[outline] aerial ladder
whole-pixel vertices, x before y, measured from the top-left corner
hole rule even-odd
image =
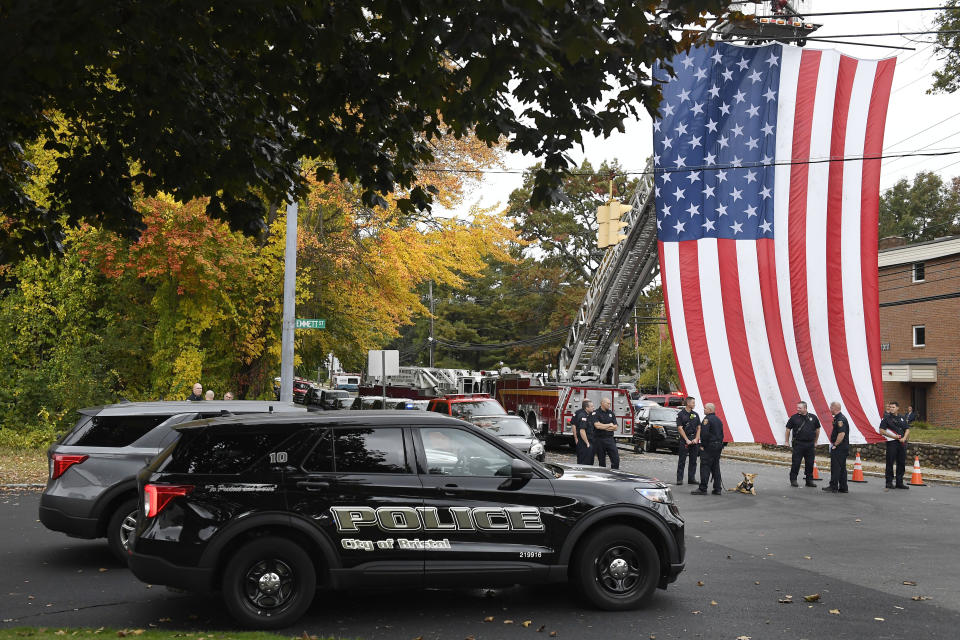
[[[630,199],[629,209],[621,219],[616,213],[610,217],[614,222],[622,220],[624,240],[609,246],[596,271],[560,354],[559,363],[559,377],[561,381],[607,381],[616,362],[621,332],[642,290],[651,282],[658,272],[657,232],[654,192],[653,159],[649,161],[638,188]]]

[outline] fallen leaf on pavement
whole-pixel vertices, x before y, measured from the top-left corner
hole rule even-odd
[[[812,560],[812,557],[808,555],[806,555],[805,557],[804,555],[804,559],[808,560]]]
[[[702,613],[701,611],[697,610],[693,611],[692,610],[691,614],[696,615],[698,615]]]
[[[750,636],[740,635],[742,636],[738,636],[736,640],[751,640],[751,638]]]
[[[804,596],[804,600],[808,602],[815,602],[821,599],[821,594],[817,593],[813,594]]]
[[[543,632],[545,629],[545,625],[540,625],[542,626],[538,627],[537,632]]]
[[[909,580],[905,580],[902,584],[904,585],[911,586],[917,586],[917,583],[914,581]]]
[[[492,616],[487,616],[489,617],[485,617],[483,621],[486,622],[492,622],[494,621],[494,617]]]
[[[793,602],[792,598],[793,597],[789,595],[782,598],[778,599],[778,603],[784,604],[788,604]]]
[[[840,614],[840,610],[838,609],[833,609],[829,610],[830,615],[831,614],[838,615]]]
[[[756,582],[753,584],[758,585],[760,584],[760,581],[754,581]]]
[[[881,617],[874,617],[874,620],[877,621],[885,621],[885,619]]]
[[[531,620],[527,620],[521,623],[524,628],[529,627],[532,623],[532,621]]]
[[[549,634],[550,637],[556,637],[557,635],[557,631],[551,631]]]
[[[714,600],[712,600],[710,604],[712,605],[710,606],[717,606],[718,604],[718,602]]]
[[[858,518],[859,519],[857,519],[854,521],[858,523],[862,522],[862,520]]]
[[[105,572],[109,570],[106,568],[102,568],[102,567],[97,570],[100,572]]]
[[[511,619],[507,619],[502,622],[505,624],[512,624],[515,622]]]
[[[911,599],[914,601],[922,601],[927,600],[930,598],[929,597],[921,595],[917,595],[919,596],[913,596]]]
[[[704,586],[704,582],[702,581],[698,581],[697,584],[697,586],[701,587]]]

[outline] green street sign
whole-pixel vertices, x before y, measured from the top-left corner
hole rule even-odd
[[[295,321],[295,329],[325,329],[326,325],[326,319],[303,319],[297,318]]]

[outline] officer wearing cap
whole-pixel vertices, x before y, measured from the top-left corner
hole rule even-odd
[[[577,463],[584,465],[592,465],[594,461],[594,451],[591,440],[594,436],[590,416],[594,410],[594,406],[591,400],[584,399],[581,405],[581,409],[577,410],[573,417],[571,418],[570,423],[573,428],[574,439],[576,445]]]
[[[689,464],[687,476],[689,484],[696,484],[696,475],[697,461],[700,455],[700,446],[701,426],[699,416],[694,409],[695,405],[695,398],[688,396],[685,400],[685,406],[678,412],[676,421],[681,442],[678,452],[677,485],[683,485],[684,468],[689,456]]]
[[[806,402],[801,401],[797,402],[797,413],[790,417],[786,425],[785,443],[790,443],[792,434],[792,463],[789,476],[791,486],[798,487],[797,479],[801,461],[804,461],[805,481],[805,487],[816,487],[813,478],[813,473],[815,453],[815,445],[819,436],[821,425],[816,415],[808,413]]]
[[[691,492],[692,495],[706,495],[708,483],[711,476],[713,477],[713,495],[722,495],[722,482],[720,473],[719,460],[724,444],[724,428],[722,420],[715,413],[715,406],[712,402],[704,405],[705,416],[700,425],[700,433],[703,446],[700,456],[700,483],[698,489]]]
[[[846,465],[849,449],[849,421],[841,411],[841,406],[839,402],[835,401],[830,404],[830,410],[833,415],[833,427],[830,437],[830,450],[831,464],[829,485],[823,488],[824,491],[848,493],[848,486]]]
[[[616,418],[611,409],[612,404],[610,398],[606,397],[601,400],[601,407],[592,413],[590,420],[593,431],[593,446],[599,466],[606,467],[606,456],[609,455],[612,469],[619,469],[619,455],[614,436],[616,428]]]
[[[910,489],[903,482],[906,460],[906,445],[909,435],[909,426],[904,418],[898,414],[899,408],[898,402],[892,400],[887,406],[887,411],[879,427],[880,433],[887,438],[886,447],[886,461],[885,476],[887,489]],[[893,484],[894,476],[894,463],[896,467],[896,485]]]

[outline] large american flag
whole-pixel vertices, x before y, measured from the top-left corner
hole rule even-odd
[[[703,404],[713,402],[726,427],[727,441],[783,443],[786,422],[800,399],[822,420],[821,442],[826,442],[832,420],[828,404],[837,399],[851,423],[850,440],[854,443],[882,441],[877,429],[882,412],[877,252],[880,159],[880,154],[895,59],[860,60],[837,53],[775,44],[749,48],[723,43],[691,49],[671,60],[675,78],[658,66],[654,76],[665,82],[654,137],[655,193],[663,293],[681,381],[686,392]]]

